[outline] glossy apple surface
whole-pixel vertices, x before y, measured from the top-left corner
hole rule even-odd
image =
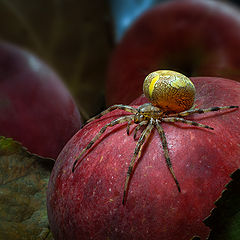
[[[108,74],[106,85],[106,100],[108,105],[119,103],[128,104],[136,98],[142,93],[142,84],[146,75],[153,71],[160,69],[168,69],[183,73],[187,76],[214,76],[223,77],[240,81],[240,62],[239,58],[240,46],[240,11],[228,4],[217,1],[193,0],[177,0],[160,4],[145,12],[128,30],[122,40],[114,51],[109,65]]]
[[[15,46],[1,42],[0,45],[0,135],[13,138],[19,141],[33,153],[46,157],[50,157],[56,159],[58,155],[66,143],[79,129],[81,125],[81,119],[76,105],[70,93],[54,71],[39,59],[30,53]]]
[[[210,231],[201,221],[209,215],[215,201],[220,195],[225,185],[230,179],[229,175],[240,166],[240,131],[239,127],[240,111],[236,109],[222,112],[214,112],[187,117],[198,122],[214,127],[214,130],[208,130],[182,124],[170,124],[162,123],[167,138],[171,161],[182,191],[180,194],[166,165],[159,135],[155,130],[144,147],[130,183],[126,204],[122,206],[123,189],[127,171],[136,143],[133,138],[133,131],[129,137],[124,126],[115,126],[106,131],[103,135],[83,157],[83,160],[72,173],[73,162],[81,151],[106,123],[126,113],[118,109],[87,125],[76,134],[67,144],[57,159],[50,178],[47,194],[47,203],[49,222],[55,240],[79,239],[83,240],[96,239],[120,239],[181,240],[190,239],[194,235],[200,235],[204,240]],[[205,108],[214,106],[237,105],[240,101],[240,83],[234,81],[218,78],[192,78],[197,90],[196,103],[197,107]],[[147,101],[143,96],[136,100],[134,104],[141,104]]]

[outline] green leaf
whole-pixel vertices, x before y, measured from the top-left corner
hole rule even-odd
[[[42,158],[36,155],[30,153],[19,143],[4,137],[0,137],[0,239],[17,240],[25,239],[24,240],[32,239],[41,240],[45,239],[48,240],[53,239],[49,230],[48,223],[46,205],[46,192],[49,176],[54,163],[53,159]]]
[[[226,188],[223,192],[221,197],[215,203],[216,207],[217,208],[213,209],[210,216],[204,220],[204,223],[211,228],[211,231],[208,240],[240,240],[240,168],[231,175],[232,180],[227,184]]]

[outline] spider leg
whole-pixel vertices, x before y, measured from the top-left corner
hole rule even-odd
[[[184,118],[170,117],[165,117],[167,118],[162,118],[162,121],[165,122],[181,122],[186,124],[195,126],[203,128],[205,128],[213,130],[214,128],[211,127],[206,125],[202,124],[189,120],[183,119]]]
[[[108,113],[116,109],[120,109],[131,113],[135,114],[137,113],[137,109],[133,107],[127,105],[123,105],[119,104],[120,105],[115,105],[111,106],[97,115],[89,119],[86,123],[86,124],[89,123],[94,120],[99,118]]]
[[[179,117],[186,116],[196,113],[200,114],[208,112],[223,110],[228,109],[238,108],[238,106],[225,106],[221,107],[214,107],[203,109],[195,109],[195,108],[179,113],[170,114],[169,116],[174,117]]]
[[[148,123],[147,119],[146,121],[143,121],[138,124],[134,130],[134,141],[136,139],[136,135],[139,129],[144,125],[148,124]]]
[[[167,142],[166,138],[165,133],[158,120],[156,122],[156,127],[158,131],[161,138],[162,145],[164,153],[164,155],[166,162],[167,165],[175,182],[179,192],[181,192],[180,186],[178,181],[176,177],[173,169],[172,164],[170,160],[169,153],[168,149]]]
[[[128,168],[127,174],[124,187],[124,190],[122,204],[124,205],[125,203],[127,190],[129,185],[129,181],[131,176],[134,165],[137,158],[138,157],[142,156],[141,155],[142,148],[144,143],[149,136],[154,126],[153,121],[152,119],[151,119],[147,126],[141,134],[140,138],[138,140],[137,144],[135,148],[133,157],[132,158],[130,164]]]
[[[127,135],[131,134],[130,133],[130,127],[133,122],[131,118],[128,122],[126,132],[127,130]]]
[[[119,124],[130,121],[132,118],[133,120],[133,115],[127,115],[118,118],[112,121],[101,128],[101,129],[98,133],[88,144],[81,152],[74,162],[73,164],[72,171],[73,173],[75,170],[78,162],[79,163],[82,161],[79,161],[82,156],[86,151],[92,147],[92,146],[100,137],[105,131],[108,127],[111,127],[116,125]]]

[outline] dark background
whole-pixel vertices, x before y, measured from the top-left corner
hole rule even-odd
[[[117,45],[125,31],[138,16],[147,9],[162,1],[156,0],[94,0],[90,1],[84,0],[0,0],[0,39],[9,42],[14,43],[31,51],[52,67],[61,77],[73,95],[83,118],[87,119],[105,108],[105,102],[104,93],[107,68],[111,53]]]

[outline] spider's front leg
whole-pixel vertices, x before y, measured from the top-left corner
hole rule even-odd
[[[134,130],[134,141],[136,138],[137,133],[141,127],[148,124],[148,123],[147,119],[146,121],[143,121],[138,124]]]
[[[137,133],[141,127],[148,124],[148,120],[143,121],[136,124],[139,124],[135,127],[134,131],[134,135],[133,136],[135,141],[136,139],[136,137]],[[127,127],[127,135],[130,135],[130,128],[131,124],[135,123],[133,122],[135,121],[129,121]]]
[[[114,120],[102,127],[100,131],[98,133],[88,144],[81,152],[74,162],[73,164],[72,171],[73,172],[75,171],[77,164],[81,162],[80,159],[86,151],[92,147],[92,146],[100,137],[106,130],[109,127],[115,126],[115,125],[127,122],[134,119],[134,115],[127,115],[118,118]]]
[[[130,135],[130,127],[133,122],[132,120],[129,120],[127,124],[127,129],[126,127],[127,135]]]
[[[95,116],[91,118],[87,121],[86,120],[86,124],[90,123],[91,122],[96,119],[97,119],[114,110],[118,109],[122,110],[135,114],[137,113],[137,109],[133,107],[127,105],[117,104],[119,105],[115,105],[111,106],[105,110]]]
[[[146,140],[149,136],[154,126],[153,121],[153,119],[151,119],[148,124],[146,128],[145,128],[141,134],[140,138],[138,140],[137,144],[135,148],[133,157],[132,158],[129,166],[128,169],[126,178],[124,188],[123,198],[122,202],[123,206],[125,204],[126,196],[129,184],[129,181],[132,174],[133,168],[135,164],[136,159],[141,156],[141,153],[143,145]]]

